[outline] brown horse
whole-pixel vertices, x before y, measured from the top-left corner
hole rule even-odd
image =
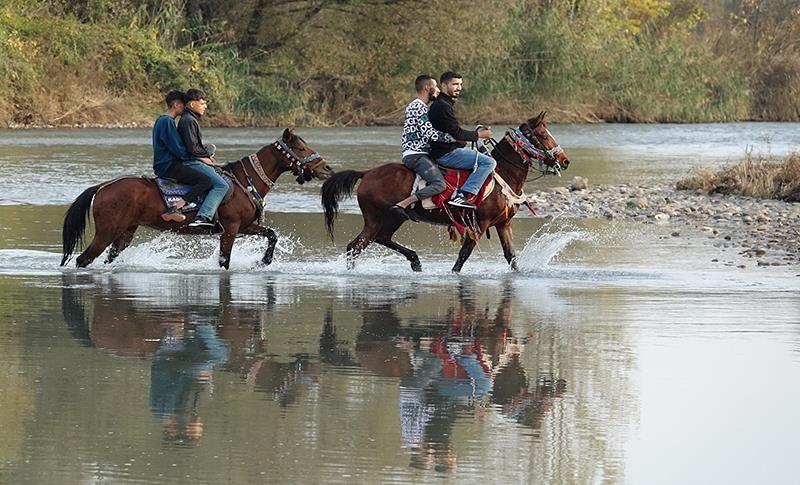
[[[358,180],[363,179],[357,191],[357,198],[364,220],[364,226],[360,234],[347,245],[348,267],[352,268],[355,258],[373,241],[398,252],[409,260],[413,271],[421,271],[421,264],[415,251],[392,241],[392,237],[405,220],[387,211],[391,206],[409,195],[416,175],[401,164],[391,163],[364,172],[350,171],[338,172],[322,185],[322,201],[325,211],[326,226],[332,239],[334,223],[338,212],[338,203],[342,198],[350,195]],[[478,232],[483,235],[489,227],[495,227],[506,258],[513,270],[518,270],[512,242],[512,219],[522,202],[523,189],[530,168],[540,159],[548,166],[559,170],[567,168],[570,161],[545,125],[543,112],[519,126],[518,137],[526,147],[521,148],[506,136],[493,148],[492,155],[497,161],[497,172],[508,185],[506,191],[498,184],[475,212]],[[440,225],[452,225],[450,217],[442,209],[426,210],[417,203],[413,214],[422,221]],[[452,271],[459,272],[478,241],[466,236]]]
[[[209,230],[193,229],[186,226],[197,216],[193,213],[183,222],[165,222],[160,216],[166,209],[154,179],[139,177],[122,177],[86,189],[72,204],[65,215],[62,233],[63,247],[61,265],[66,265],[77,245],[83,238],[90,209],[95,223],[95,234],[91,244],[77,257],[77,266],[86,267],[111,244],[106,263],[110,263],[130,244],[138,226],[144,225],[158,230],[192,234],[208,234]],[[281,174],[290,170],[301,183],[314,177],[324,179],[333,173],[325,161],[291,130],[286,129],[281,138],[250,156],[226,165],[223,170],[231,175],[234,182],[233,193],[229,200],[220,206],[217,213],[221,229],[219,263],[221,267],[228,268],[234,240],[237,234],[265,236],[269,243],[261,262],[266,265],[271,263],[277,238],[273,230],[259,224],[263,199]]]

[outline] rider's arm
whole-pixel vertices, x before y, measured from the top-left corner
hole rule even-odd
[[[421,139],[426,143],[429,143],[430,141],[446,143],[450,143],[454,141],[454,138],[450,135],[434,128],[427,115],[425,115],[419,118],[419,131]]]
[[[478,135],[475,130],[465,130],[461,128],[454,114],[451,106],[445,102],[436,102],[431,106],[429,115],[432,125],[443,132],[447,133],[457,140],[462,141],[478,141]]]

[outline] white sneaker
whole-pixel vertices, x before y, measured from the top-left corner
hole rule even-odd
[[[455,198],[448,201],[448,205],[449,204],[456,207],[471,209],[475,209],[477,207],[467,200],[465,195],[462,193],[458,193]]]
[[[195,220],[188,224],[188,227],[214,227],[214,223],[211,221],[205,218],[205,217],[200,216],[195,219]]]

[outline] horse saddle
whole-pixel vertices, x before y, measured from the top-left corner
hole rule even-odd
[[[446,168],[439,166],[446,183],[446,187],[444,191],[432,197],[421,200],[422,208],[428,210],[442,208],[455,194],[455,189],[462,187],[471,173],[471,170],[462,170],[450,168]],[[478,205],[490,195],[494,189],[495,183],[494,176],[489,176],[485,181],[478,195]],[[428,183],[417,174],[412,186],[411,195],[428,184]]]
[[[153,179],[167,208],[171,208],[177,205],[180,200],[191,190],[192,185],[181,184],[172,179],[159,177]],[[233,193],[233,182],[227,174],[223,173],[222,175],[228,185],[228,189],[223,199],[221,205],[229,201]],[[188,212],[199,209],[205,199],[207,192],[196,197],[194,201],[186,201],[195,203]]]

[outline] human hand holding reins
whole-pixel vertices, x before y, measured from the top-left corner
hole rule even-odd
[[[484,127],[480,129],[479,129],[477,133],[479,139],[485,139],[492,138],[493,134],[493,132],[488,127]]]

